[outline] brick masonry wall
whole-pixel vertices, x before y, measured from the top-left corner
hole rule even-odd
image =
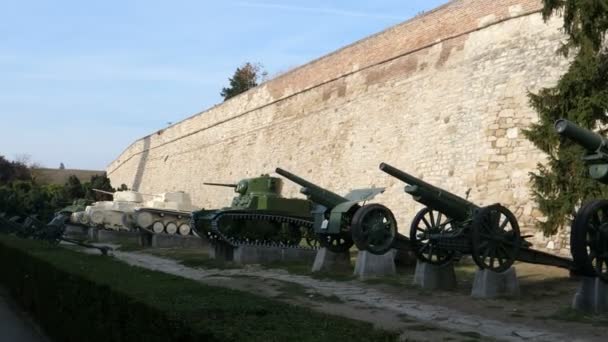
[[[529,197],[528,173],[546,157],[524,138],[521,131],[538,118],[528,104],[527,92],[553,85],[568,66],[568,61],[554,54],[564,36],[559,29],[561,22],[558,18],[545,23],[539,14],[540,2],[525,0],[458,0],[330,54],[177,124],[136,141],[108,166],[107,172],[113,184],[125,184],[146,193],[176,190],[190,191],[196,204],[209,208],[227,205],[234,194],[228,189],[204,186],[203,181],[234,182],[241,178],[272,172],[277,167],[281,167],[341,194],[358,187],[383,186],[388,190],[376,199],[395,211],[402,232],[408,232],[410,219],[421,207],[403,192],[403,183],[379,171],[378,163],[386,162],[436,185],[463,196],[468,188],[472,189],[470,199],[481,205],[501,202],[514,211],[525,234],[534,234],[533,221],[542,218]],[[558,252],[567,253],[564,234],[548,239],[537,234],[534,241],[538,247],[552,246]],[[299,196],[298,187],[286,180],[286,196]]]

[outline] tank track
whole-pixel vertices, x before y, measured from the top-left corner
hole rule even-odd
[[[310,230],[313,226],[313,222],[308,220],[291,217],[278,214],[267,214],[244,212],[223,212],[215,215],[211,221],[211,231],[207,233],[207,238],[213,243],[221,242],[229,245],[232,247],[247,246],[266,247],[277,247],[315,250],[319,248],[296,245],[290,245],[273,241],[250,241],[228,236],[220,231],[219,226],[220,220],[224,218],[243,219],[250,221],[268,221],[282,223],[291,223],[295,224],[299,227],[304,227]],[[192,225],[194,228],[194,221]]]

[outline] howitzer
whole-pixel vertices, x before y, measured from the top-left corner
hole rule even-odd
[[[393,240],[390,235],[397,231],[397,223],[390,209],[380,204],[374,204],[360,205],[359,203],[373,199],[377,195],[384,192],[384,188],[374,188],[353,190],[349,194],[342,196],[316,185],[281,168],[277,168],[275,172],[301,186],[301,192],[311,201],[321,208],[315,218],[314,231],[322,247],[325,247],[334,252],[346,252],[356,242],[359,249],[373,251],[378,254],[382,254],[391,249],[389,245],[381,245]],[[356,238],[356,233],[365,234],[365,238]]]
[[[587,276],[598,276],[608,283],[608,200],[591,200],[583,205],[576,214],[571,226],[570,248],[573,258],[581,273]],[[580,127],[565,119],[556,120],[555,127],[557,133],[575,142],[586,150],[583,160],[588,168],[590,177],[604,184],[608,184],[608,140],[594,132]]]
[[[419,260],[433,264],[443,265],[458,259],[463,255],[470,254],[479,268],[500,272],[507,270],[516,260],[532,263],[556,266],[573,270],[575,267],[571,260],[531,249],[530,244],[520,234],[518,222],[510,210],[498,203],[482,207],[445,190],[436,187],[383,162],[379,169],[408,184],[405,188],[405,192],[411,195],[418,202],[427,206],[416,214],[412,221],[409,237],[411,247]],[[399,245],[396,240],[393,245]]]

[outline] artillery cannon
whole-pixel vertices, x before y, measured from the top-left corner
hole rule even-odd
[[[317,236],[322,247],[326,247],[333,252],[346,252],[357,241],[357,247],[362,250],[368,249],[388,251],[397,228],[397,223],[390,209],[380,204],[374,204],[360,205],[359,203],[373,199],[377,195],[384,192],[384,188],[356,189],[346,195],[342,196],[320,187],[281,168],[277,168],[275,172],[301,186],[301,192],[311,201],[322,208],[315,220],[314,231]],[[353,226],[362,227],[358,232],[366,237],[353,240]]]
[[[608,281],[608,200],[593,200],[584,204],[577,212],[571,226],[571,236],[570,247],[574,261],[580,268],[581,273],[587,276],[599,276],[603,281]],[[585,149],[586,153],[583,160],[588,167],[589,175],[594,179],[604,184],[608,184],[608,140],[596,133],[582,128],[567,120],[561,119],[555,122],[555,128],[558,134],[571,140]]]
[[[417,213],[411,223],[409,239],[395,232],[389,235],[396,237],[388,244],[398,249],[412,248],[418,259],[431,264],[442,265],[457,260],[463,255],[470,254],[479,268],[499,272],[507,270],[516,260],[531,263],[555,266],[573,270],[577,269],[572,260],[532,249],[530,243],[525,240],[526,236],[521,236],[518,222],[510,210],[498,203],[487,206],[479,206],[463,198],[425,182],[383,162],[379,169],[408,184],[405,188],[405,192],[411,195],[418,202],[426,206]]]
[[[208,185],[234,188],[236,194],[230,206],[222,209],[204,210],[193,212],[191,225],[200,236],[204,236],[213,243],[223,243],[233,247],[244,245],[277,245],[285,247],[299,247],[303,236],[312,248],[316,239],[310,233],[312,227],[311,202],[301,199],[286,198],[281,195],[282,187],[282,179],[265,174],[258,177],[244,179],[235,184],[213,183],[204,183]]]
[[[96,246],[74,239],[64,237],[65,225],[69,219],[69,215],[59,211],[48,224],[38,220],[35,216],[30,216],[25,219],[22,224],[18,223],[20,217],[14,217],[7,219],[2,215],[0,215],[0,231],[9,234],[13,234],[21,238],[29,238],[48,242],[52,244],[58,244],[61,240],[84,247],[98,249],[103,255],[107,255],[111,248],[104,246]]]

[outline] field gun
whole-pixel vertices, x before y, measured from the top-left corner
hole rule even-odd
[[[404,190],[416,201],[426,206],[414,216],[411,224],[409,238],[411,247],[419,260],[432,264],[441,265],[457,260],[463,255],[470,254],[479,268],[499,272],[505,271],[516,261],[554,266],[574,270],[578,269],[571,260],[547,253],[531,249],[531,244],[525,240],[526,236],[521,236],[518,223],[513,213],[507,208],[498,203],[487,206],[479,206],[459,196],[437,187],[385,163],[381,163],[379,169],[408,184]],[[399,241],[394,241],[393,245],[399,246]]]
[[[88,248],[98,249],[103,255],[107,255],[111,248],[104,246],[97,246],[86,243],[82,241],[65,237],[64,234],[69,217],[69,215],[60,212],[55,215],[49,223],[45,223],[39,220],[34,216],[29,216],[24,219],[22,223],[18,223],[19,217],[14,217],[10,219],[6,219],[4,215],[0,215],[0,231],[9,234],[13,234],[21,238],[32,238],[30,239],[45,241],[52,244],[57,244],[62,241],[67,242]]]
[[[579,267],[582,274],[588,276],[597,276],[608,283],[608,200],[602,199],[596,199],[583,204],[576,214],[571,226],[570,248],[574,261]],[[556,120],[555,129],[557,133],[583,147],[586,151],[583,160],[588,168],[590,177],[604,184],[608,184],[608,140],[594,132],[583,128],[565,119]]]
[[[373,188],[353,190],[346,195],[342,196],[314,184],[281,168],[277,168],[275,172],[301,186],[300,192],[320,208],[315,218],[314,231],[318,238],[320,245],[336,253],[348,251],[356,241],[359,250],[367,250],[382,251],[381,255],[390,249],[390,245],[382,245],[393,241],[394,236],[389,236],[397,231],[397,224],[393,214],[388,208],[380,204],[358,204],[370,200],[379,194],[384,192],[385,188]],[[364,228],[357,231],[365,233],[366,239],[355,238],[355,227]]]

